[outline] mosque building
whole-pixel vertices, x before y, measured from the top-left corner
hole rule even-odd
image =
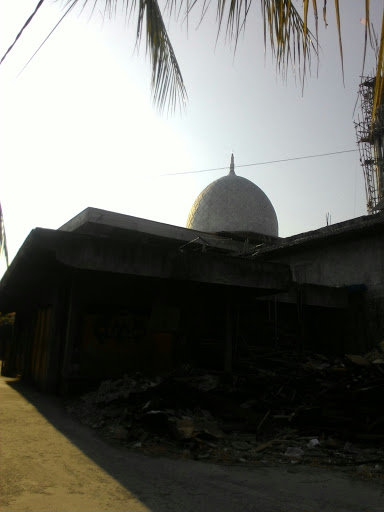
[[[235,162],[232,154],[229,173],[208,185],[198,196],[191,208],[185,228],[88,207],[57,230],[35,228],[29,234],[0,283],[0,312],[17,312],[13,338],[7,344],[2,369],[4,375],[20,375],[46,391],[65,392],[80,383],[117,377],[132,369],[154,374],[168,371],[184,362],[200,367],[232,372],[247,355],[250,346],[311,348],[323,353],[338,352],[360,353],[384,338],[384,284],[382,276],[382,262],[384,258],[384,216],[381,212],[285,238],[279,238],[276,212],[268,197],[257,185],[235,173]]]

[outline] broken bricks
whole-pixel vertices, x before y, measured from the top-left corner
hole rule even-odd
[[[212,438],[217,439],[224,438],[224,434],[218,426],[216,422],[208,420],[203,417],[188,417],[178,418],[172,417],[168,419],[171,427],[171,430],[176,439],[189,439],[203,434]]]
[[[189,374],[176,373],[156,378],[147,378],[138,373],[114,381],[110,380],[102,383],[97,391],[87,394],[68,407],[84,422],[122,442],[129,440],[130,444],[139,441],[145,446],[165,443],[201,459],[235,461],[244,454],[248,460],[261,454],[268,456],[303,461],[310,457],[350,465],[354,459],[361,461],[361,450],[350,454],[348,443],[383,441],[384,437],[384,411],[381,405],[384,388],[384,376],[381,362],[374,363],[383,353],[380,346],[365,357],[352,355],[331,357],[318,354],[270,352],[264,356],[259,350],[254,359],[250,358],[237,365],[236,373],[231,380],[218,374],[191,369]],[[295,443],[295,437],[306,441]]]
[[[183,439],[189,439],[193,437],[194,433],[194,423],[192,419],[187,417],[183,418],[177,418],[173,417],[168,419],[171,431],[175,438],[180,440]]]

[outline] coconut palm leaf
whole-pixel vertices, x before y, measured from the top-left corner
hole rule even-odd
[[[4,222],[3,214],[2,209],[0,203],[0,257],[3,253],[4,254],[6,262],[7,268],[9,265],[8,252],[6,236]]]
[[[161,112],[167,107],[172,112],[177,106],[181,107],[185,106],[187,95],[180,68],[165,26],[161,11],[157,0],[82,0],[82,11],[88,4],[92,4],[92,13],[100,3],[104,2],[104,17],[114,18],[118,12],[117,8],[120,3],[122,10],[127,18],[131,18],[135,13],[137,17],[136,24],[136,43],[139,47],[144,29],[146,37],[146,51],[150,58],[152,73],[151,87],[154,103]],[[80,3],[79,0],[67,0],[65,4],[66,8],[71,8]]]
[[[134,0],[133,4],[138,3],[138,14],[136,38],[139,44],[142,35],[144,19],[146,23],[146,49],[150,56],[152,67],[152,79],[151,83],[154,102],[162,112],[167,104],[169,110],[173,110],[178,105],[184,107],[187,95],[181,72],[171,43],[169,38],[157,0]]]
[[[8,54],[13,48],[16,43],[21,36],[23,32],[35,16],[40,8],[44,2],[44,0],[39,0],[39,1],[34,11],[29,17],[21,29],[16,36],[14,41],[7,50],[3,56],[0,61],[0,65],[2,63]]]
[[[383,122],[384,112],[383,113],[384,107],[384,8],[383,11],[382,24],[380,42],[378,53],[377,62],[377,69],[373,99],[372,120],[372,127],[374,127],[380,111],[381,113],[381,122]]]
[[[185,87],[177,59],[166,29],[158,0],[80,0],[82,9],[89,5],[95,10],[97,6],[104,4],[104,14],[109,17],[116,16],[120,12],[130,17],[136,16],[136,39],[140,42],[144,29],[146,33],[146,50],[150,57],[152,72],[152,91],[154,102],[161,111],[167,106],[172,111],[178,105],[184,105],[187,98]],[[303,78],[311,64],[311,58],[318,55],[318,0],[303,0],[300,12],[293,4],[292,0],[256,0],[261,8],[261,18],[264,29],[264,45],[270,47],[275,58],[278,71],[285,75],[290,65],[295,72],[301,73]],[[240,35],[245,29],[255,0],[216,0],[218,34],[225,29],[226,38],[235,42],[236,50]],[[165,11],[168,16],[175,15],[177,19],[188,17],[191,10],[201,6],[201,20],[205,17],[214,0],[164,0]],[[378,105],[382,102],[383,80],[383,66],[384,50],[380,51],[378,64],[375,91],[374,116]],[[334,0],[341,65],[343,72],[343,52],[339,0]],[[370,0],[365,0],[366,31],[365,40],[370,33],[369,12]],[[39,0],[38,5],[17,36],[15,42],[36,14],[44,0]],[[315,21],[315,35],[308,28],[308,16],[311,11]],[[66,8],[79,4],[79,0],[65,0]],[[326,25],[327,0],[323,0],[323,17]],[[383,46],[384,27],[382,28],[380,40]],[[365,43],[364,60],[367,45]],[[123,9],[117,10],[119,4]],[[12,45],[6,54],[12,49]]]

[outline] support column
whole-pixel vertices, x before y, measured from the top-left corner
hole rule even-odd
[[[77,335],[76,330],[78,323],[78,301],[76,295],[77,283],[76,276],[76,271],[73,271],[70,280],[70,284],[68,292],[66,321],[65,322],[66,326],[63,346],[60,378],[60,394],[67,394],[69,390],[69,381],[71,374],[71,362],[74,344]]]
[[[224,369],[226,373],[232,373],[233,359],[233,301],[229,291],[227,298],[226,309],[226,327],[225,346]]]

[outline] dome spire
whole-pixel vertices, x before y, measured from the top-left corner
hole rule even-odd
[[[231,157],[231,159],[229,175],[235,175],[235,170],[234,172],[235,167],[234,160],[234,155],[232,152]]]

